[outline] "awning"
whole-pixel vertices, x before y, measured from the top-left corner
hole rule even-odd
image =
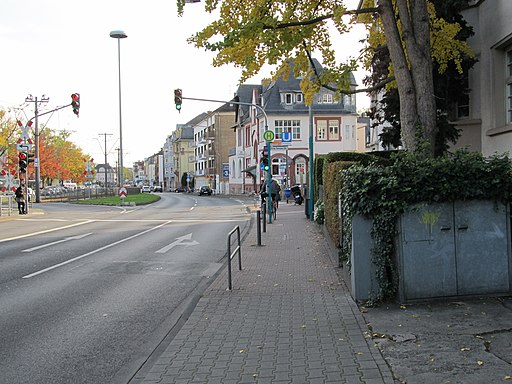
[[[241,171],[247,173],[252,177],[255,179],[256,179],[256,165],[253,165]]]

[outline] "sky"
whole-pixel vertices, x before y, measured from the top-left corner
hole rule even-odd
[[[177,124],[184,124],[203,112],[215,110],[222,104],[184,100],[181,112],[175,110],[173,89],[182,88],[184,97],[220,100],[230,100],[238,87],[241,70],[232,66],[212,67],[213,54],[187,43],[186,39],[214,20],[201,3],[186,4],[184,16],[177,17],[176,0],[148,0],[143,2],[132,0],[0,0],[0,45],[2,52],[0,63],[0,108],[7,109],[24,123],[34,115],[34,103],[24,103],[28,94],[39,100],[45,95],[50,100],[40,106],[41,113],[71,103],[71,93],[80,93],[80,118],[75,117],[70,107],[40,117],[38,122],[58,131],[67,131],[70,141],[75,143],[97,163],[103,163],[107,152],[107,162],[115,165],[120,133],[119,115],[118,40],[108,36],[112,30],[123,30],[128,37],[120,41],[123,165],[127,167],[156,153],[163,147],[166,137],[173,132]],[[362,28],[339,40],[341,61],[358,55]],[[245,83],[258,84],[271,73],[266,69]],[[370,100],[364,95],[357,94],[358,110],[368,106]],[[365,72],[355,72],[356,81],[360,84]],[[356,6],[359,0],[348,0],[347,5]]]

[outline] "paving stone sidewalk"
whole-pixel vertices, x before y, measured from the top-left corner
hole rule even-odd
[[[358,308],[338,276],[328,253],[324,238],[318,226],[306,219],[303,207],[282,202],[280,206],[276,222],[267,225],[267,232],[262,234],[262,246],[257,246],[256,225],[252,227],[242,246],[242,272],[233,264],[233,291],[227,291],[227,267],[222,271],[202,296],[189,318],[145,375],[142,383],[220,383],[224,384],[257,383],[365,383],[369,384],[394,383],[391,372],[373,341],[365,338],[368,329]]]

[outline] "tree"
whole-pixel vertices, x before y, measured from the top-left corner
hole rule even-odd
[[[219,8],[219,18],[190,38],[190,43],[217,53],[213,63],[216,67],[230,62],[242,69],[241,82],[256,74],[265,63],[278,66],[273,77],[288,76],[289,64],[293,60],[295,76],[302,77],[301,85],[307,103],[311,103],[313,96],[322,86],[340,93],[353,93],[349,88],[348,74],[356,68],[356,59],[344,64],[338,64],[335,59],[335,50],[331,42],[332,26],[341,34],[350,30],[350,22],[345,15],[367,15],[357,20],[367,23],[370,32],[368,40],[368,50],[386,44],[392,63],[392,76],[382,83],[388,83],[395,79],[400,101],[400,117],[403,141],[406,148],[413,151],[418,150],[420,142],[425,141],[430,144],[432,155],[437,130],[432,71],[432,57],[443,62],[460,59],[460,50],[466,50],[465,46],[454,44],[453,40],[440,40],[450,35],[445,31],[456,30],[457,26],[435,18],[435,10],[427,0],[365,0],[361,9],[347,10],[342,1],[281,0],[275,1],[257,0],[246,2],[235,0],[205,0],[205,9],[209,12]],[[313,67],[312,53],[321,55],[324,70],[320,73]],[[431,35],[439,37],[437,49],[431,49]],[[177,0],[179,13],[183,11],[185,0]],[[379,44],[374,43],[380,38]]]
[[[433,62],[433,78],[436,107],[436,121],[437,131],[434,150],[436,154],[442,154],[448,147],[448,142],[455,143],[459,136],[459,132],[449,121],[448,117],[453,117],[454,113],[453,106],[457,104],[467,104],[467,73],[476,61],[469,52],[461,50],[462,54],[458,61],[448,61],[438,60]],[[375,126],[381,124],[385,121],[390,123],[391,127],[385,127],[380,136],[383,145],[396,147],[402,144],[400,132],[400,100],[396,87],[386,91],[378,106],[371,109],[370,116],[376,122]],[[439,21],[440,19],[461,27],[450,31],[449,37],[464,44],[467,39],[474,33],[461,16],[460,11],[469,4],[467,0],[434,0],[435,13]],[[371,60],[371,75],[364,79],[364,83],[368,86],[374,86],[388,77],[390,70],[390,62],[389,51],[385,45],[376,50]]]

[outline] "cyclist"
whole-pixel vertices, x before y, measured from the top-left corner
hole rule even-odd
[[[271,201],[276,203],[276,207],[278,206],[278,202],[280,199],[280,195],[281,189],[278,183],[275,179],[271,179],[271,186],[270,190],[272,199],[273,200]],[[264,180],[260,191],[262,202],[263,203],[265,199],[268,195],[267,188],[267,180]]]

